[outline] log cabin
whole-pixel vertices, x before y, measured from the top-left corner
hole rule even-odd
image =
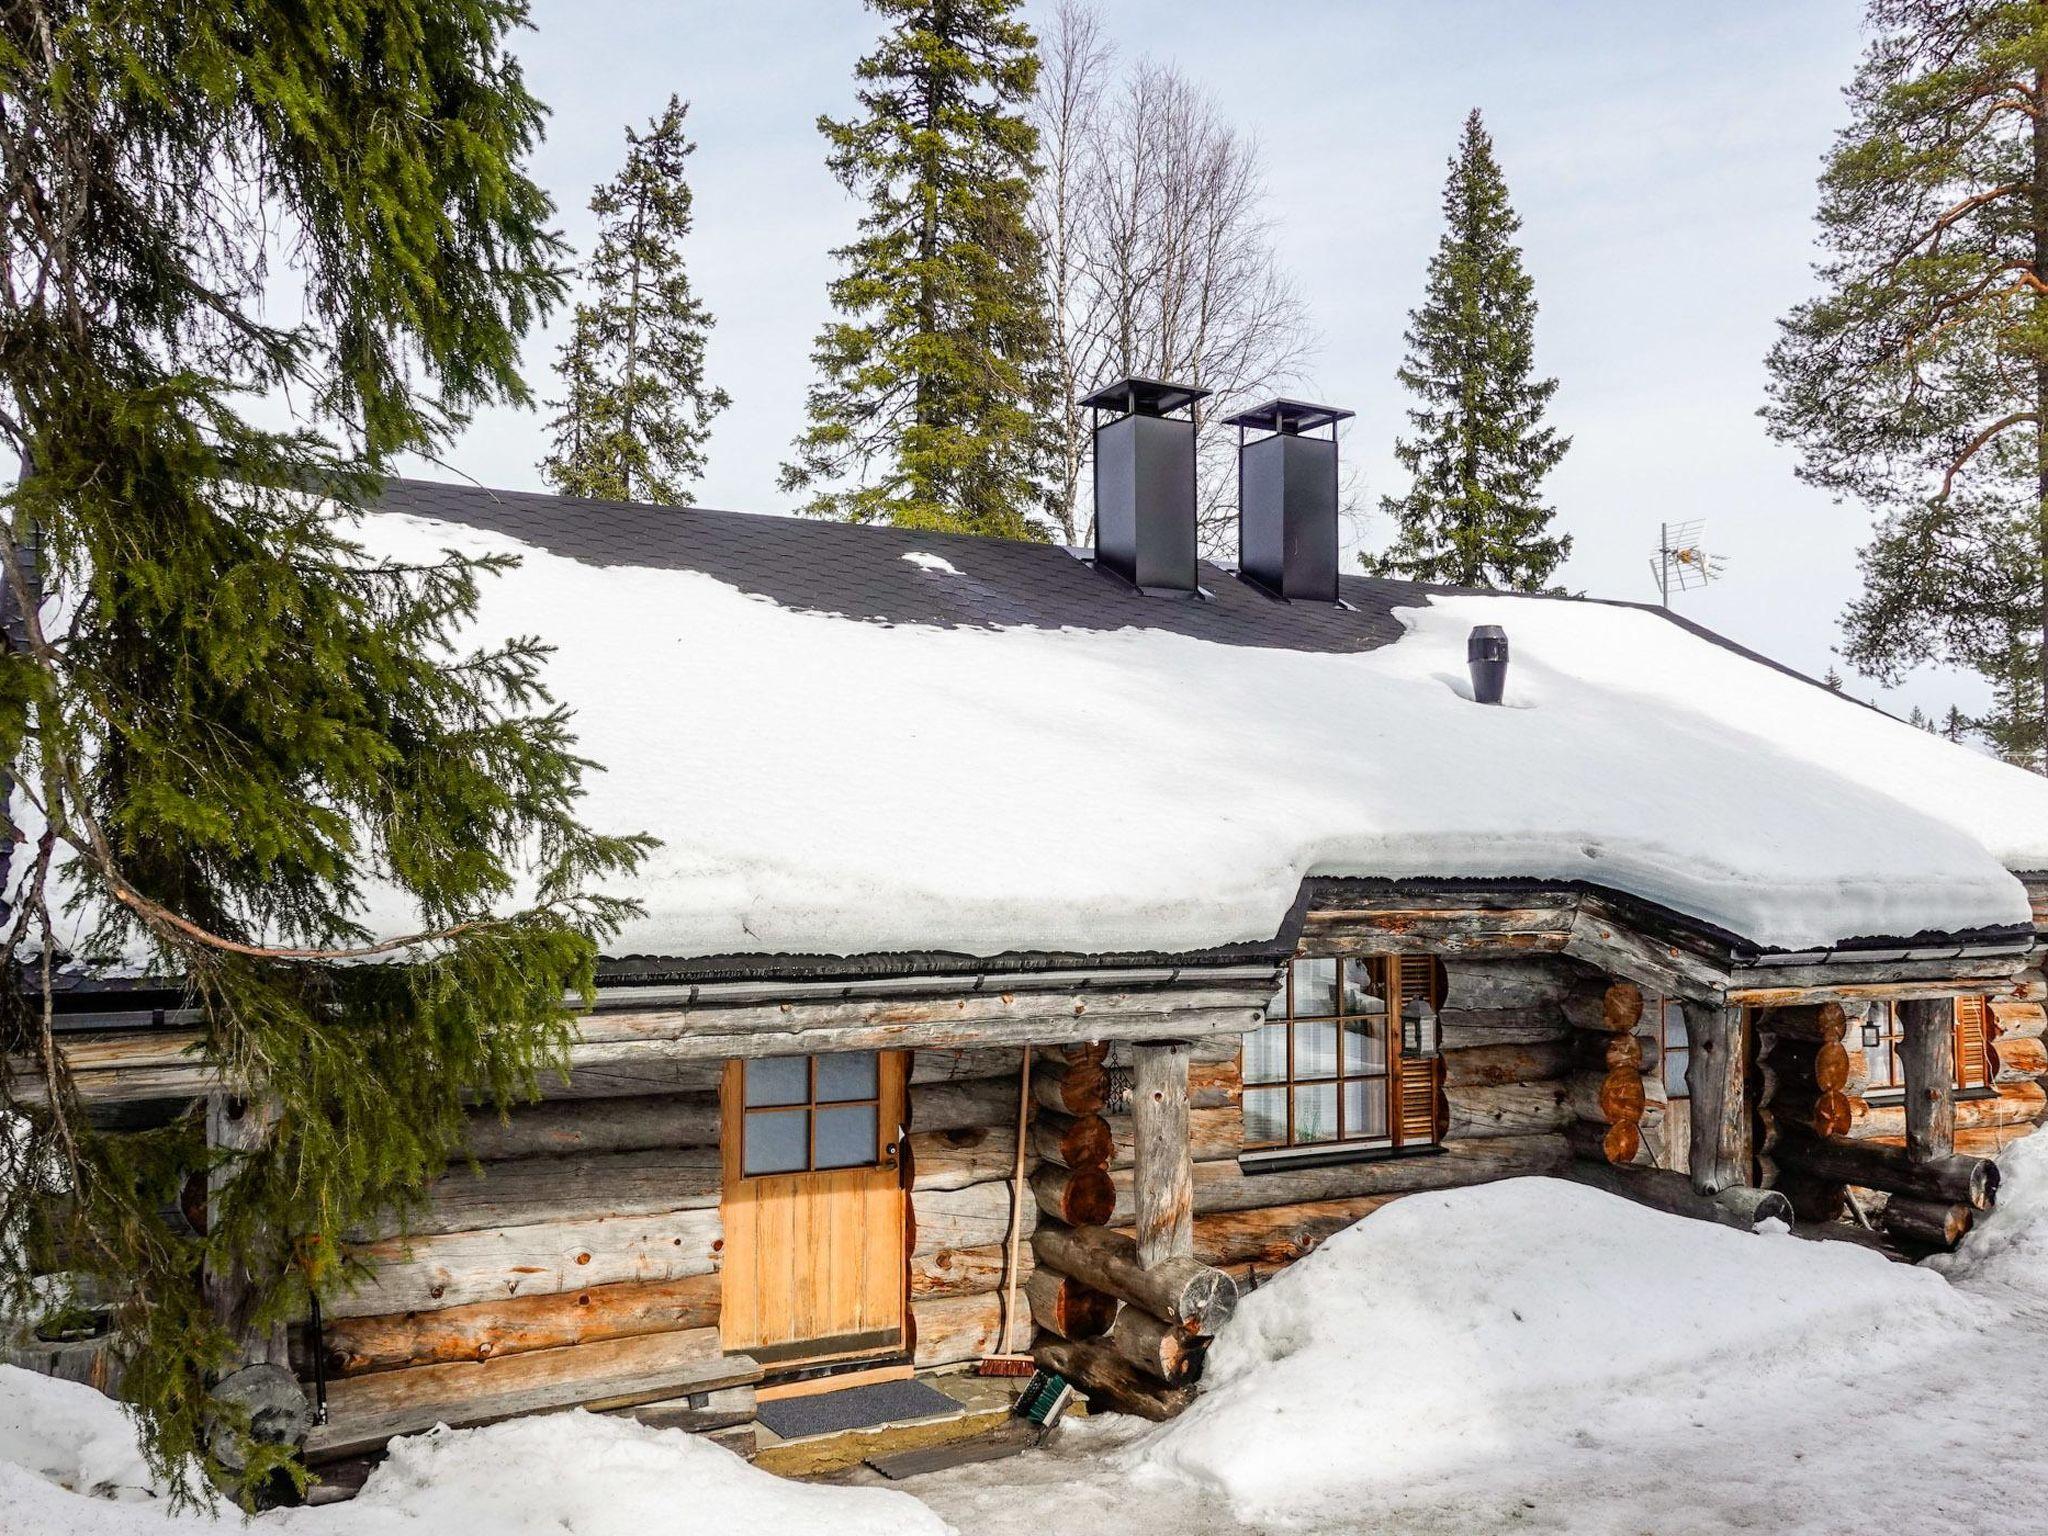
[[[1992,1154],[2042,1118],[2048,912],[2048,781],[1910,728],[1660,609],[1558,596],[1460,592],[1340,572],[1334,410],[1282,399],[1240,417],[1242,524],[1234,563],[1197,557],[1192,390],[1132,379],[1098,394],[1093,550],[395,480],[359,535],[391,555],[503,551],[522,563],[487,586],[483,633],[537,632],[558,648],[549,675],[597,762],[590,818],[664,839],[634,890],[645,908],[604,963],[567,1072],[530,1105],[475,1117],[467,1154],[408,1228],[351,1234],[371,1277],[282,1339],[248,1341],[246,1360],[320,1402],[305,1443],[315,1464],[364,1454],[410,1431],[580,1405],[749,1443],[762,1400],[1027,1351],[1108,1408],[1164,1418],[1190,1401],[1206,1345],[1241,1294],[1390,1199],[1514,1176],[1572,1177],[1670,1211],[1745,1227],[1770,1217],[1913,1256],[1952,1244],[1997,1194]],[[113,1126],[200,1113],[222,1146],[262,1131],[200,1056],[177,989],[76,980],[61,999],[63,1044],[82,1095]],[[90,1352],[25,1344],[14,1358],[106,1379]]]

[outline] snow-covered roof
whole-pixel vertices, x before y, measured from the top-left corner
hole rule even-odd
[[[603,764],[586,806],[594,825],[664,839],[633,888],[647,910],[612,947],[620,954],[665,955],[1186,951],[1274,936],[1307,876],[1581,881],[1644,898],[1768,948],[1804,949],[1864,937],[1967,933],[2028,922],[2026,895],[2010,870],[2048,870],[2048,782],[1890,719],[1649,608],[1586,601],[1461,593],[1347,576],[1343,606],[1280,603],[1210,565],[1198,601],[1143,597],[1055,547],[686,509],[648,508],[401,480],[363,527],[368,544],[391,554],[509,549],[523,564],[486,585],[478,638],[536,632],[558,648],[547,673],[589,756]],[[1504,706],[1470,700],[1464,639],[1475,623],[1502,624],[1514,652]]]

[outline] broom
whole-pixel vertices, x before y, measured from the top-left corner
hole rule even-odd
[[[1027,1043],[1023,1048],[1012,1195],[998,1353],[985,1356],[977,1363],[976,1374],[986,1377],[1031,1377],[1037,1368],[1030,1354],[1011,1351],[1017,1307],[1017,1288],[1025,1179],[1032,1054],[1032,1047]]]

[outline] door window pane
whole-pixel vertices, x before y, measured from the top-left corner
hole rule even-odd
[[[876,1108],[871,1104],[821,1107],[816,1110],[816,1151],[813,1167],[820,1169],[873,1165],[878,1158]]]
[[[1348,1081],[1344,1086],[1345,1137],[1358,1139],[1381,1139],[1389,1135],[1386,1099],[1386,1079]]]
[[[877,1095],[877,1058],[874,1052],[821,1054],[817,1059],[816,1099],[822,1102],[874,1099]]]
[[[1284,1143],[1287,1138],[1287,1091],[1284,1087],[1247,1089],[1243,1094],[1244,1136],[1247,1147]]]
[[[744,1119],[743,1174],[749,1176],[802,1171],[807,1167],[809,1113],[802,1110],[779,1110],[745,1115]]]
[[[1338,961],[1330,958],[1298,959],[1294,965],[1294,1012],[1297,1017],[1320,1017],[1332,1015],[1336,1011]]]
[[[1297,1080],[1337,1076],[1337,1048],[1338,1026],[1332,1022],[1304,1022],[1295,1024],[1294,1076]]]
[[[1317,1085],[1297,1086],[1294,1097],[1294,1140],[1302,1144],[1334,1140],[1339,1134],[1337,1119],[1337,1085],[1332,1082]]]
[[[749,1108],[776,1105],[793,1105],[805,1103],[809,1095],[809,1057],[797,1056],[755,1060],[744,1063],[745,1089],[745,1105]]]
[[[1285,1082],[1287,1074],[1287,1052],[1288,1024],[1281,1022],[1263,1025],[1248,1038],[1243,1059],[1243,1074],[1247,1083]]]

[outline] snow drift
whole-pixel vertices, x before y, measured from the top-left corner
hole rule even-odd
[[[1213,1351],[1200,1399],[1184,1417],[1124,1455],[1139,1476],[1199,1481],[1223,1494],[1242,1519],[1335,1524],[1369,1506],[1451,1488],[1481,1501],[1547,1485],[1617,1449],[1648,1469],[1662,1457],[1726,1456],[1717,1473],[1692,1462],[1691,1476],[1755,1479],[1754,1445],[1798,1446],[1839,1412],[1861,1419],[1880,1406],[1886,1373],[1929,1374],[1968,1387],[1966,1345],[1991,1338],[2009,1321],[1996,1305],[1924,1268],[1901,1267],[1859,1247],[1738,1231],[1657,1213],[1571,1183],[1535,1178],[1400,1200],[1368,1217],[1249,1297]],[[2048,1138],[2015,1176],[2024,1193],[1999,1251],[2037,1243],[2048,1198]],[[1803,1474],[1824,1482],[1843,1473],[1816,1465]],[[1669,1528],[1648,1517],[1632,1529]]]
[[[517,552],[523,565],[485,587],[479,639],[536,631],[559,648],[547,674],[596,762],[587,813],[599,827],[666,839],[633,888],[648,910],[613,946],[617,953],[1180,950],[1273,936],[1306,875],[1521,877],[1587,881],[1657,901],[1762,944],[1788,948],[2025,922],[2028,909],[2010,869],[2048,867],[2048,784],[1730,652],[1653,613],[1605,604],[1505,597],[1449,597],[1401,612],[1409,633],[1390,647],[1343,655],[1219,644],[1154,630],[936,629],[789,610],[694,571],[587,565],[465,526],[381,513],[364,523],[371,548],[410,559],[447,547]],[[1504,623],[1516,649],[1505,708],[1472,704],[1463,659],[1466,632],[1477,622]],[[976,540],[934,538],[929,580],[975,580]]]

